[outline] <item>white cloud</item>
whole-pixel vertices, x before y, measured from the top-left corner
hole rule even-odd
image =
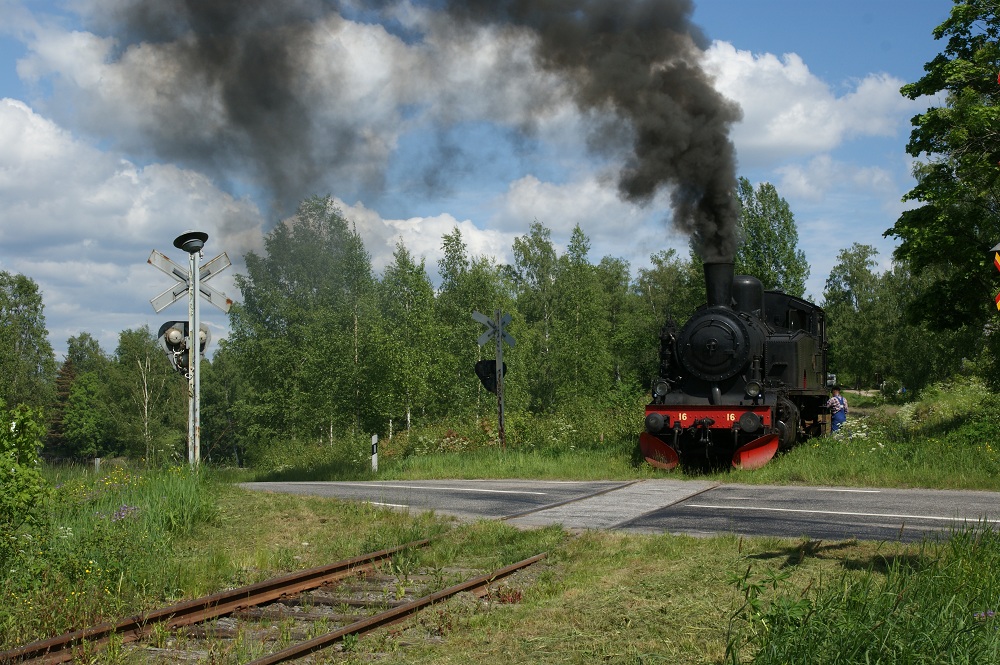
[[[590,259],[595,262],[607,255],[624,258],[635,264],[644,263],[651,253],[666,247],[686,247],[687,240],[670,228],[668,203],[665,195],[658,196],[645,208],[622,200],[619,196],[616,183],[613,177],[596,173],[589,173],[575,180],[560,184],[542,181],[530,174],[511,183],[491,219],[491,226],[513,230],[517,236],[526,233],[531,222],[536,220],[552,230],[554,244],[564,247],[574,227],[578,224],[592,242]]]
[[[776,186],[783,195],[810,201],[820,201],[829,190],[836,188],[847,187],[861,194],[873,194],[883,196],[896,196],[898,185],[893,175],[884,168],[875,166],[859,166],[835,160],[827,154],[821,154],[804,163],[796,163],[776,169],[776,173],[780,175],[780,179]]]
[[[172,239],[187,229],[196,228],[210,234],[206,252],[226,252],[238,262],[246,251],[261,247],[263,219],[253,203],[238,200],[216,188],[204,175],[157,163],[141,168],[113,154],[102,152],[80,141],[18,100],[2,99],[0,107],[0,269],[32,277],[43,291],[47,327],[56,350],[64,348],[66,338],[85,330],[96,335],[107,351],[113,349],[119,330],[148,322],[154,328],[149,300],[170,285],[170,279],[145,263],[152,249],[159,249],[183,264],[187,257],[172,247]],[[233,295],[231,275],[220,276],[215,286]],[[221,331],[224,316],[207,318]]]
[[[115,44],[112,38],[101,38],[90,33],[81,31],[66,31],[55,28],[45,28],[37,26],[32,44],[32,51],[30,55],[18,61],[16,70],[21,78],[31,83],[37,83],[47,75],[56,72],[69,83],[81,88],[94,88],[101,85],[108,68],[104,64]]]
[[[414,217],[406,219],[384,219],[378,213],[359,202],[349,206],[338,200],[338,204],[346,218],[354,224],[372,258],[373,267],[379,272],[392,262],[392,256],[398,242],[402,242],[413,255],[425,258],[427,272],[432,278],[436,277],[437,263],[443,256],[441,249],[442,237],[458,227],[470,256],[488,256],[502,262],[509,260],[509,251],[516,234],[492,229],[481,229],[469,220],[459,220],[447,213],[425,217]]]
[[[896,135],[921,104],[907,100],[898,93],[904,81],[885,74],[873,74],[853,83],[848,93],[838,97],[829,83],[815,76],[799,56],[793,53],[778,57],[770,53],[758,54],[736,49],[731,43],[716,41],[706,53],[706,68],[715,78],[718,91],[742,105],[744,120],[734,127],[733,139],[738,148],[741,164],[756,166],[833,150],[848,140],[857,137]]]
[[[644,264],[651,253],[672,246],[686,252],[687,240],[669,228],[665,197],[659,197],[647,209],[622,201],[612,180],[592,173],[585,178],[561,184],[545,182],[530,174],[511,182],[506,192],[491,202],[488,223],[482,229],[470,220],[459,220],[447,213],[431,216],[402,219],[387,219],[360,202],[350,206],[338,200],[338,204],[347,219],[353,222],[372,256],[375,269],[380,270],[390,263],[397,242],[401,240],[414,255],[425,258],[428,272],[435,279],[437,262],[442,256],[441,237],[458,227],[470,254],[490,256],[500,262],[511,262],[514,238],[528,233],[530,224],[537,220],[551,231],[553,243],[559,253],[563,252],[575,225],[579,225],[591,241],[590,259],[595,263],[605,256],[621,257],[636,265]]]
[[[789,201],[798,225],[800,244],[812,268],[806,292],[821,300],[824,283],[836,261],[837,252],[857,242],[875,246],[887,267],[896,241],[882,236],[906,206],[899,200],[912,185],[910,163],[903,152],[910,118],[934,100],[907,100],[898,91],[905,81],[884,73],[873,73],[859,79],[833,83],[817,77],[797,54],[752,53],[717,40],[707,52],[707,62],[721,92],[741,105],[745,118],[733,128],[732,137],[737,149],[741,172],[774,183],[780,195]]]

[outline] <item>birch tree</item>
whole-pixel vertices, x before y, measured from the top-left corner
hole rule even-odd
[[[13,406],[21,404],[38,407],[47,406],[53,395],[56,364],[53,352],[47,337],[42,298],[38,285],[27,276],[0,271],[0,399]]]

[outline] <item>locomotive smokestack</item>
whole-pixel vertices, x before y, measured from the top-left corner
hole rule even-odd
[[[704,269],[706,284],[707,300],[708,306],[719,306],[732,307],[732,291],[734,276],[734,262],[705,262]]]

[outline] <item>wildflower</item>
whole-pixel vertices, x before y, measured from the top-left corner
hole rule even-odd
[[[111,521],[116,522],[123,520],[138,512],[139,508],[135,506],[123,505],[111,516]]]

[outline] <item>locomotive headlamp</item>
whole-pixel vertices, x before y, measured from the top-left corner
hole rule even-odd
[[[749,381],[745,387],[745,394],[751,398],[756,398],[760,396],[761,392],[761,386],[759,382],[755,381]]]
[[[656,397],[662,397],[670,392],[670,386],[668,382],[660,378],[654,385],[653,392]]]

